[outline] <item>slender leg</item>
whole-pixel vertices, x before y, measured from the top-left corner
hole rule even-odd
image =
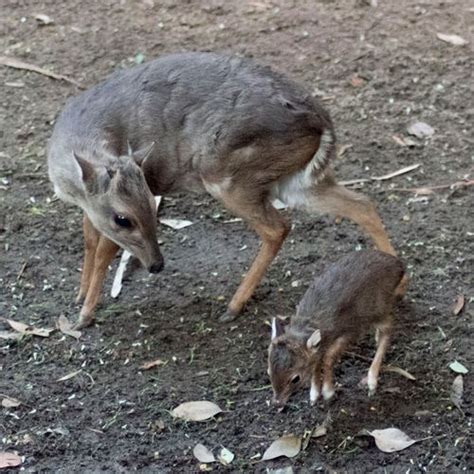
[[[84,248],[84,256],[83,267],[81,276],[80,289],[75,303],[81,302],[85,297],[89,288],[97,246],[99,242],[100,233],[94,228],[86,213],[84,213],[83,220]]]
[[[96,249],[92,272],[90,279],[89,287],[87,293],[76,327],[79,328],[87,326],[93,321],[93,313],[98,303],[108,267],[117,253],[119,246],[104,236],[101,235]]]
[[[322,358],[323,354],[318,352],[317,358],[314,369],[313,375],[311,379],[310,398],[310,404],[315,405],[321,393],[322,385]]]
[[[378,344],[375,356],[369,369],[367,379],[367,383],[369,391],[369,397],[375,394],[376,389],[378,381],[378,378],[383,358],[388,348],[390,340],[391,329],[391,325],[378,326],[377,330],[379,335],[377,344]]]
[[[339,337],[327,350],[324,355],[323,362],[323,379],[322,394],[324,399],[328,400],[333,397],[334,393],[335,393],[333,379],[333,367],[337,360],[345,349],[347,345],[347,339],[344,337]]]
[[[237,215],[241,216],[258,234],[262,240],[262,244],[249,270],[229,303],[227,311],[221,316],[220,321],[224,322],[233,320],[240,312],[260,282],[266,271],[280,249],[289,231],[289,225],[280,213],[271,205],[266,195],[255,199],[255,191],[239,189],[237,193],[228,193],[220,196],[226,207]]]
[[[378,249],[392,255],[397,255],[390,242],[380,218],[374,205],[369,198],[362,194],[356,193],[336,183],[332,177],[328,176],[325,180],[319,183],[306,192],[311,194],[307,206],[310,210],[314,210],[348,218],[358,224],[372,239]]]

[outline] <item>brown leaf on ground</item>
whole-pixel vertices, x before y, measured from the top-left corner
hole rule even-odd
[[[296,456],[300,452],[301,446],[302,441],[300,436],[290,435],[286,435],[281,437],[276,440],[269,446],[263,455],[262,460],[265,461],[274,459],[282,456],[292,458]]]
[[[59,320],[58,318],[57,326],[58,328],[63,334],[68,335],[74,338],[79,339],[81,335],[81,331],[75,330],[73,329],[73,325],[64,315],[60,315]]]
[[[450,398],[453,403],[456,407],[460,409],[462,402],[464,384],[463,383],[463,378],[462,374],[455,377],[455,378],[452,385]]]
[[[21,402],[18,400],[14,398],[8,396],[4,396],[4,397],[1,402],[2,407],[9,408],[13,408],[17,407],[21,405]]]
[[[461,295],[458,295],[452,309],[452,311],[454,315],[458,315],[463,309],[465,304],[465,298],[463,294],[459,294]]]
[[[24,335],[35,335],[41,337],[49,337],[50,333],[54,331],[54,328],[39,328],[32,326],[23,323],[8,319],[5,320],[10,326],[14,330]]]
[[[364,86],[366,82],[363,78],[360,77],[356,74],[354,74],[351,78],[350,83],[351,81],[351,85],[355,88],[358,88]]]
[[[211,402],[207,401],[193,401],[180,404],[179,406],[172,410],[172,416],[183,419],[187,421],[203,421],[209,419],[213,417],[222,411],[219,406]]]
[[[22,460],[20,456],[18,454],[10,452],[0,452],[0,469],[3,468],[14,467],[18,466],[22,464]]]
[[[468,44],[468,41],[461,37],[461,36],[454,34],[449,34],[437,33],[437,38],[444,42],[457,46],[462,46]]]
[[[380,451],[389,453],[405,449],[418,441],[412,439],[402,431],[396,428],[386,428],[388,429],[376,430],[371,431],[373,432],[368,432],[368,434],[374,437],[376,445]]]
[[[396,373],[410,380],[411,380],[415,381],[416,379],[414,376],[405,370],[397,366],[390,365],[386,365],[382,367],[382,371],[385,372],[391,372]]]

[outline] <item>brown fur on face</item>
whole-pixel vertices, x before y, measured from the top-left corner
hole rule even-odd
[[[311,376],[314,363],[314,356],[315,352],[307,348],[306,342],[295,337],[289,334],[282,334],[273,339],[269,347],[268,358],[268,370],[271,381],[274,394],[274,403],[281,407],[284,406],[291,395],[303,386],[307,385]]]

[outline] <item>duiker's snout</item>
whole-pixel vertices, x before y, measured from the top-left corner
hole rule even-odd
[[[272,399],[273,404],[277,409],[278,412],[282,412],[285,407],[287,400],[282,398],[273,397],[273,401]]]

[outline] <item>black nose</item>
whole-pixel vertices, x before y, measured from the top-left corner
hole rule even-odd
[[[148,269],[149,272],[154,274],[158,273],[163,269],[164,265],[164,261],[162,260],[157,262],[156,262],[149,266]]]

